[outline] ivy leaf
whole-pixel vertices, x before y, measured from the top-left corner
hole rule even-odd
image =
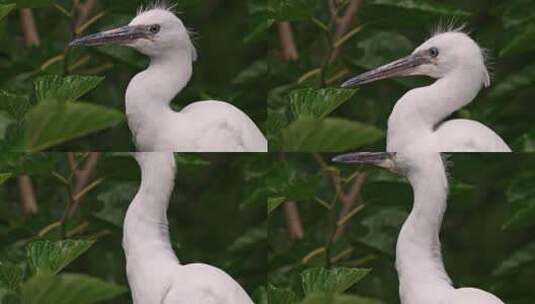
[[[350,268],[335,268],[331,269],[319,268],[310,268],[301,273],[301,280],[304,293],[307,295],[315,293],[342,293],[358,282],[371,271],[370,269]]]
[[[352,97],[356,90],[339,89],[331,88],[321,89],[317,90],[313,89],[307,89],[297,90],[290,93],[289,100],[291,112],[296,119],[301,118],[324,118]]]
[[[21,145],[23,151],[38,151],[43,150],[72,139],[90,134],[116,125],[123,121],[124,117],[122,113],[115,110],[91,104],[79,102],[68,102],[49,101],[42,102],[35,107],[31,109],[26,118],[23,139]]]
[[[359,148],[371,144],[384,137],[384,132],[374,127],[357,122],[344,119],[334,118],[320,119],[299,119],[289,125],[287,129],[283,131],[284,150],[290,152],[296,151],[305,152],[340,152]]]
[[[34,85],[37,98],[38,101],[50,100],[67,101],[74,101],[83,96],[83,95],[97,87],[100,82],[104,79],[104,77],[86,76],[68,76],[63,78],[56,75],[48,75],[37,78],[34,82]]]
[[[39,274],[45,273],[56,274],[90,248],[96,241],[90,240],[63,240],[57,241],[44,240],[40,241],[36,241],[29,244],[26,249],[30,267],[34,273]],[[47,303],[55,303],[53,302],[44,302]]]
[[[55,276],[48,274],[42,274],[33,277],[22,285],[21,290],[21,304],[40,304],[44,303],[65,304],[89,304],[96,303],[113,298],[125,292],[126,289],[118,285],[106,282],[99,279],[84,275],[76,274],[66,274]]]

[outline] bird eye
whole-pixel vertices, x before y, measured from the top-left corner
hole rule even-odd
[[[439,51],[438,48],[434,47],[433,46],[430,50],[429,48],[429,52],[431,56],[435,58],[436,57],[439,55]]]
[[[160,31],[160,25],[156,24],[152,25],[151,25],[149,29],[151,33],[156,34]]]

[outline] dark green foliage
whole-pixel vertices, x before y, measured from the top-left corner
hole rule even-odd
[[[363,1],[357,11],[354,23],[341,36],[336,34],[338,26],[331,17],[328,1],[312,0],[289,1],[281,0],[271,0],[270,11],[274,19],[291,21],[294,38],[299,57],[295,60],[284,61],[282,54],[283,46],[279,38],[279,28],[272,27],[269,46],[269,68],[272,84],[268,100],[269,112],[266,127],[271,146],[275,150],[295,151],[297,147],[287,144],[285,130],[292,129],[293,136],[308,141],[305,137],[309,132],[316,132],[322,122],[318,120],[298,129],[288,127],[294,120],[288,112],[295,95],[306,89],[309,111],[313,112],[326,87],[334,89],[352,76],[407,55],[430,36],[431,32],[442,24],[443,28],[465,24],[465,29],[488,52],[489,58],[488,62],[493,78],[491,87],[482,90],[474,102],[451,117],[474,119],[486,124],[500,134],[515,151],[533,151],[533,120],[532,101],[535,97],[534,85],[535,49],[535,19],[531,13],[534,3],[528,0],[498,1],[375,0]],[[327,119],[335,117],[360,122],[365,131],[372,127],[384,131],[387,126],[387,119],[395,103],[404,93],[413,88],[429,84],[433,80],[423,77],[411,77],[379,81],[375,83],[364,85],[347,101],[343,98],[333,97],[330,102],[333,106]],[[310,145],[303,144],[299,147],[306,151],[311,147],[319,151],[338,151],[359,149],[363,151],[384,150],[386,138],[379,136],[370,136],[368,143],[349,138],[345,141],[354,143],[334,147],[327,141],[325,147],[318,146],[314,138],[310,138]],[[360,132],[351,125],[325,131],[328,137],[336,137],[338,132]],[[337,1],[339,15],[343,15],[350,1]]]
[[[410,186],[405,179],[385,170],[355,165],[336,165],[329,162],[330,155],[287,154],[282,162],[278,160],[278,167],[284,166],[294,180],[314,180],[319,176],[323,176],[305,198],[284,199],[284,187],[274,188],[270,199],[269,230],[269,297],[276,299],[273,303],[295,304],[316,303],[399,303],[397,274],[394,265],[396,240],[401,227],[411,209],[412,195]],[[535,296],[535,292],[528,282],[535,273],[535,240],[532,230],[535,226],[535,218],[531,204],[535,179],[535,154],[456,154],[448,157],[450,181],[450,196],[441,234],[445,266],[457,287],[479,287],[497,295],[509,304],[529,304]],[[304,231],[303,239],[295,239],[288,233],[286,208],[282,202],[294,201],[298,207]],[[344,211],[344,202],[359,185],[363,185],[349,210]],[[335,231],[345,224],[345,229],[340,235]]]
[[[122,246],[122,223],[128,206],[137,191],[140,181],[139,169],[133,158],[126,153],[103,154],[100,158],[92,181],[86,185],[80,207],[72,216],[66,216],[70,192],[76,179],[72,173],[66,153],[43,153],[31,154],[9,153],[0,155],[0,203],[0,303],[32,304],[37,303],[132,303],[126,280],[126,268]],[[198,262],[210,264],[226,271],[260,302],[267,272],[266,251],[267,237],[266,204],[261,198],[250,198],[249,193],[241,189],[251,184],[249,176],[260,176],[266,167],[256,165],[264,161],[263,155],[212,155],[176,154],[177,170],[175,191],[172,196],[168,213],[173,248],[183,264]],[[18,179],[20,175],[29,175],[34,183],[39,211],[33,215],[22,215]],[[74,153],[76,163],[82,167],[88,157],[87,153]],[[214,179],[214,175],[225,178]]]
[[[129,151],[133,150],[131,135],[124,118],[124,95],[129,79],[148,65],[148,59],[134,50],[119,46],[68,49],[67,44],[76,36],[80,36],[127,24],[135,15],[140,5],[148,5],[154,1],[119,1],[101,0],[83,22],[76,23],[79,17],[79,9],[72,6],[79,1],[21,0],[0,0],[0,123],[0,149],[6,151],[39,151],[46,150],[69,151],[93,151],[100,150]],[[195,101],[211,99],[227,101],[241,109],[260,126],[266,119],[266,94],[269,84],[266,80],[267,69],[266,56],[267,21],[266,4],[262,1],[220,1],[212,5],[200,0],[177,0],[175,8],[186,27],[192,31],[192,37],[200,57],[194,64],[193,77],[186,89],[173,101],[172,106],[178,110]],[[25,45],[21,28],[21,20],[16,8],[32,8],[41,44],[31,47]],[[176,1],[167,1],[172,5]]]

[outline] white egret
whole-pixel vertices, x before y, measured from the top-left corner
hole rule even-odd
[[[399,279],[399,291],[402,304],[505,304],[499,299],[490,293],[474,288],[454,288],[443,264],[439,235],[443,217],[447,207],[448,179],[444,163],[440,154],[432,152],[412,153],[389,153],[356,153],[339,156],[334,158],[334,162],[369,164],[380,166],[407,177],[413,189],[414,200],[412,210],[402,227],[397,241],[396,252],[396,267]]]
[[[124,223],[123,247],[126,255],[128,280],[132,293],[134,304],[253,304],[251,299],[238,283],[222,270],[206,264],[195,264],[181,265],[172,248],[169,237],[167,210],[170,196],[174,186],[175,170],[175,161],[173,153],[167,152],[146,152],[135,153],[135,157],[141,168],[142,179],[140,187],[128,209]]]
[[[491,82],[485,63],[484,53],[475,41],[459,30],[451,30],[444,32],[439,32],[419,46],[411,55],[355,77],[345,82],[341,87],[350,87],[396,76],[424,75],[437,79],[432,85],[411,90],[402,96],[397,102],[388,120],[387,151],[392,152],[406,151],[410,148],[414,151],[447,152],[511,152],[510,148],[493,130],[478,122],[465,119],[445,120],[453,113],[471,102],[477,95],[483,86],[488,87]]]
[[[126,26],[80,38],[71,42],[70,46],[94,46],[108,44],[117,44],[131,47],[150,57],[150,64],[147,69],[133,77],[128,86],[126,93],[126,114],[129,127],[132,132],[138,151],[210,152],[267,152],[267,141],[253,121],[243,112],[229,103],[218,101],[202,101],[193,103],[178,112],[171,109],[170,102],[188,83],[192,75],[192,64],[197,58],[196,50],[183,23],[175,14],[165,7],[156,7],[146,11],[142,11]]]

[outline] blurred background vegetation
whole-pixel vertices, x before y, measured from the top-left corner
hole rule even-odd
[[[429,37],[438,24],[466,24],[466,30],[490,55],[490,69],[493,75],[492,86],[481,91],[474,102],[452,116],[477,120],[491,127],[516,151],[533,151],[534,127],[534,112],[530,110],[535,96],[535,47],[533,43],[535,28],[534,2],[529,0],[496,1],[490,0],[460,1],[414,0],[269,0],[271,15],[276,24],[269,36],[269,68],[271,84],[268,101],[268,121],[266,128],[273,149],[289,151],[340,151],[360,148],[364,151],[385,149],[385,134],[387,119],[396,101],[407,91],[413,88],[429,84],[434,80],[424,77],[399,78],[381,81],[363,86],[357,91],[335,89],[344,81],[354,75],[407,55]]]
[[[25,154],[7,153],[0,156],[0,303],[131,303],[131,298],[126,280],[124,253],[122,247],[122,225],[126,210],[140,184],[140,173],[136,161],[129,154],[69,153],[49,153]],[[266,161],[262,154],[239,155],[221,154],[194,155],[176,154],[178,167],[175,188],[168,213],[173,247],[182,263],[202,262],[224,269],[251,294],[260,297],[265,296],[261,287],[265,284],[267,269],[267,222],[264,202],[251,195],[251,188],[256,187],[261,173],[255,164]],[[57,265],[67,266],[56,278],[61,278],[59,282],[39,274],[42,269],[62,270]],[[64,280],[72,274],[85,276],[66,286]],[[60,299],[50,298],[51,294],[44,296],[46,288],[60,295]],[[65,216],[66,210],[72,210],[69,216]],[[98,299],[109,299],[103,302]]]
[[[394,268],[395,254],[395,243],[401,227],[412,207],[412,191],[406,180],[385,170],[366,166],[335,165],[330,162],[332,155],[304,154],[286,154],[278,163],[264,186],[271,189],[269,205],[269,294],[276,300],[272,303],[343,303],[360,304],[399,303],[397,275]],[[535,273],[535,238],[532,232],[535,225],[535,192],[532,186],[535,181],[535,154],[455,154],[448,157],[450,181],[450,196],[441,235],[445,265],[456,287],[477,287],[490,291],[509,304],[531,304],[535,296],[531,281]]]
[[[67,50],[66,46],[75,37],[108,29],[129,23],[141,5],[149,5],[155,1],[107,0],[0,0],[0,143],[4,150],[13,150],[14,144],[18,150],[103,151],[132,151],[134,147],[124,117],[124,94],[130,78],[147,66],[149,60],[132,49],[116,46]],[[193,31],[193,39],[200,57],[194,64],[193,78],[187,88],[179,94],[172,104],[174,108],[179,109],[194,101],[213,99],[228,101],[244,111],[260,126],[266,119],[266,95],[268,84],[264,79],[267,71],[266,58],[267,54],[266,29],[262,19],[258,17],[258,3],[238,0],[170,0],[168,5],[173,5],[186,26]],[[68,75],[102,76],[106,79],[76,77],[65,79],[59,77]],[[57,90],[70,92],[72,100],[66,98],[65,94],[53,94]],[[29,144],[27,139],[42,131],[38,139]],[[71,102],[81,97],[82,101]]]

